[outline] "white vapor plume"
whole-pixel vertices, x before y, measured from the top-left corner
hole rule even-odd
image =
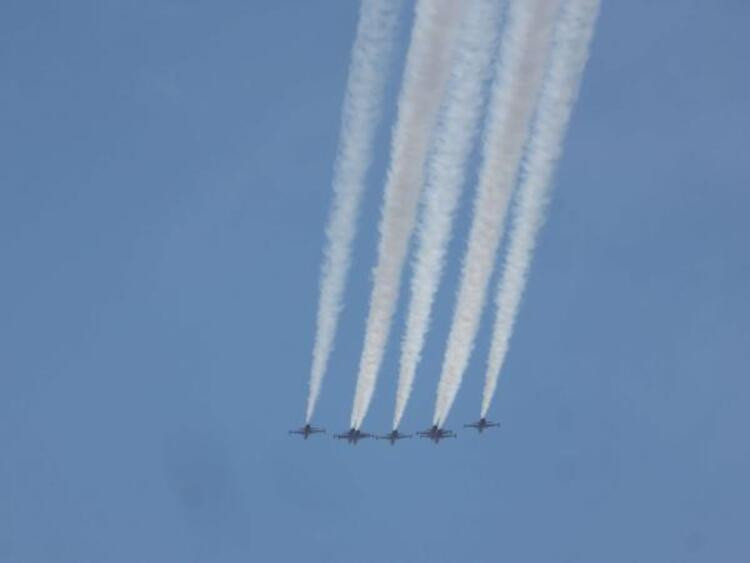
[[[454,215],[465,179],[465,168],[478,128],[485,98],[484,91],[491,74],[493,57],[499,32],[503,2],[496,0],[472,0],[459,36],[445,100],[440,115],[427,168],[422,216],[418,229],[418,238],[410,289],[411,294],[404,338],[402,343],[393,427],[398,428],[409,398],[430,320],[432,305],[442,275],[446,251],[450,238]]]
[[[465,2],[453,0],[418,0],[415,17],[398,106],[398,117],[393,133],[390,164],[385,189],[381,220],[377,264],[373,272],[374,281],[351,417],[351,427],[359,428],[365,416],[373,394],[399,292],[401,273],[414,224],[417,205],[422,186],[424,161],[444,88],[449,74],[449,67],[456,30],[460,22]]]
[[[512,224],[508,251],[496,298],[497,309],[487,369],[480,416],[486,417],[504,361],[528,275],[538,232],[543,222],[553,172],[561,153],[565,133],[587,58],[600,0],[569,0],[558,26],[550,65],[541,95],[535,121],[523,165],[522,178]]]
[[[362,0],[358,26],[352,52],[343,110],[339,145],[334,171],[333,188],[334,194],[331,212],[326,230],[326,244],[321,271],[320,290],[313,355],[305,422],[310,423],[318,398],[332,348],[342,304],[343,295],[350,264],[351,247],[356,231],[356,223],[365,183],[366,173],[371,163],[376,126],[381,116],[387,72],[387,64],[393,49],[401,0]]]
[[[499,64],[489,108],[488,124],[484,136],[483,154],[468,244],[462,267],[461,279],[438,387],[433,423],[441,428],[454,401],[471,354],[482,313],[487,287],[493,268],[504,225],[509,199],[516,181],[517,171],[534,106],[542,80],[551,42],[553,22],[559,7],[559,0],[511,0],[508,21],[502,37]]]

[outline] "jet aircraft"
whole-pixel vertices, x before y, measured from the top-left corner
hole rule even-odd
[[[410,434],[402,434],[395,428],[393,431],[385,435],[380,436],[376,436],[376,439],[381,439],[388,440],[392,446],[397,442],[396,441],[403,439],[410,438],[413,436]]]
[[[309,424],[305,424],[303,427],[295,430],[290,430],[288,434],[297,434],[302,435],[305,440],[312,434],[321,433],[325,433],[325,429],[314,427]]]
[[[475,428],[481,434],[485,429],[493,427],[499,427],[501,423],[492,422],[488,421],[483,417],[477,421],[469,424],[465,424],[464,427],[468,427]]]
[[[372,434],[366,433],[352,427],[348,432],[341,434],[334,434],[334,438],[339,439],[347,440],[347,442],[355,446],[359,440],[374,437]]]
[[[437,444],[441,439],[448,438],[456,438],[456,435],[453,431],[440,428],[439,429],[437,425],[433,425],[430,429],[425,431],[421,431],[417,433],[420,437],[425,438],[429,438]]]

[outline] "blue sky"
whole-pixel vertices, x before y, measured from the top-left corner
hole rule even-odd
[[[747,148],[750,144],[749,3],[734,0],[605,2],[512,347],[491,413],[504,427],[480,438],[467,432],[438,448],[426,443],[344,445],[327,438],[302,442],[285,434],[303,418],[317,298],[317,278],[348,58],[357,16],[355,2],[254,1],[32,2],[5,0],[0,8],[0,551],[3,563],[318,561],[741,562],[750,557],[747,535],[750,459],[747,437],[750,352],[750,238]],[[330,430],[343,430],[348,422],[369,292],[389,135],[411,14],[407,1],[387,107],[364,207],[346,309],[315,419]],[[428,425],[468,220],[465,201],[404,430]],[[453,429],[477,416],[488,336],[486,317],[472,363],[447,425]],[[392,414],[397,349],[391,344],[365,429],[386,431]],[[400,312],[392,335],[403,332]]]

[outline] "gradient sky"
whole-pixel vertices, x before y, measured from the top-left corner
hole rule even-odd
[[[750,34],[750,3],[738,0],[605,1],[556,182],[556,190],[491,416],[504,426],[481,437],[465,432],[439,447],[416,439],[396,446],[364,442],[354,449],[326,437],[304,442],[285,433],[303,420],[317,300],[318,274],[347,66],[357,15],[356,3],[347,1],[4,1],[0,6],[0,557],[2,563],[228,563],[253,561],[696,562],[748,562],[750,379],[750,190]],[[394,104],[412,15],[407,3],[376,160],[368,185],[346,308],[314,422],[338,432],[348,424],[375,254],[376,230]],[[466,197],[404,431],[428,425],[468,223]],[[446,427],[456,429],[478,415],[490,317],[486,314],[476,353]],[[400,310],[365,430],[387,431],[391,421],[402,316]]]

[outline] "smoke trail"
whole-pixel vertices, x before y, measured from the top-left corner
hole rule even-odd
[[[350,424],[356,428],[360,427],[371,400],[398,296],[401,273],[415,218],[417,204],[422,185],[423,165],[438,108],[449,72],[449,63],[456,29],[460,21],[465,3],[452,0],[420,0],[417,5],[415,19],[398,106],[398,117],[392,138],[391,159],[385,190],[381,221],[377,264],[374,271],[374,281]]]
[[[527,154],[523,163],[523,176],[513,220],[509,247],[496,299],[497,311],[487,368],[481,411],[481,416],[485,417],[491,402],[505,357],[527,278],[538,232],[543,222],[553,171],[561,153],[564,136],[588,55],[588,51],[599,6],[599,0],[570,0],[557,29],[554,49],[547,77],[542,91],[535,123],[531,133]]]
[[[452,324],[444,357],[435,406],[434,423],[442,427],[457,393],[472,350],[482,311],[487,287],[503,228],[509,198],[515,183],[519,163],[532,111],[543,76],[552,33],[552,23],[559,6],[559,0],[511,0],[508,23],[502,38],[499,66],[489,110],[490,114],[483,147],[483,159],[474,206],[474,212]]]
[[[364,180],[372,159],[375,130],[380,117],[387,73],[386,68],[393,46],[401,0],[363,0],[350,64],[348,81],[342,113],[342,122],[333,180],[334,197],[326,235],[327,240],[321,271],[321,282],[313,356],[306,413],[306,423],[311,420],[319,394],[331,351],[341,309],[345,284],[350,265],[351,245],[356,232],[356,221],[364,187]]]
[[[442,275],[445,254],[450,238],[454,214],[465,179],[465,165],[477,132],[484,99],[484,90],[491,73],[491,64],[499,30],[503,2],[496,0],[473,0],[460,34],[445,101],[437,127],[436,134],[428,164],[422,219],[418,229],[418,241],[411,284],[411,296],[400,360],[400,367],[393,425],[394,430],[399,426],[410,394],[428,328],[433,301]]]

